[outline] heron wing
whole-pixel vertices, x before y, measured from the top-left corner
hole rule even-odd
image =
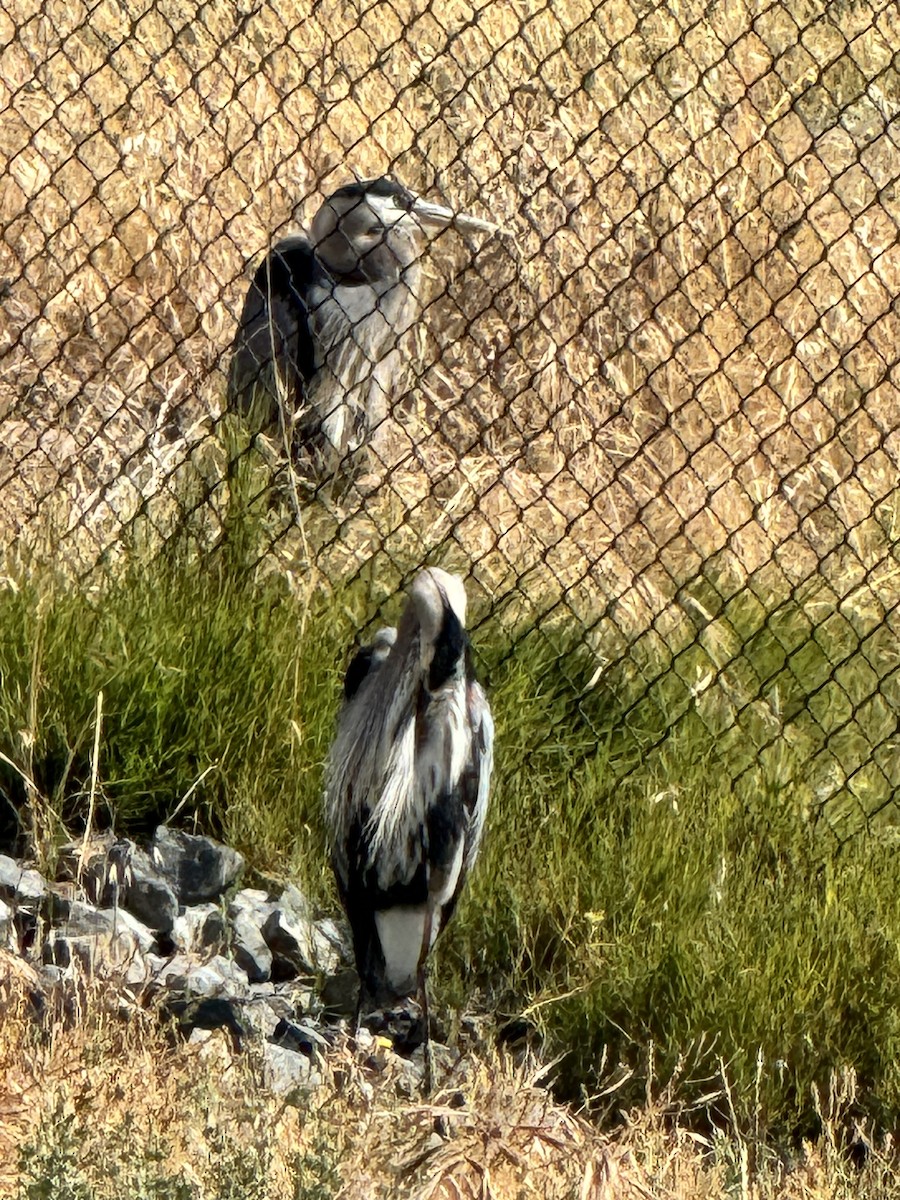
[[[465,871],[469,870],[474,863],[480,847],[488,805],[489,789],[493,765],[494,727],[491,711],[485,694],[480,684],[470,679],[467,691],[467,703],[472,734],[471,752],[464,772],[464,791],[468,823],[466,847]]]
[[[461,680],[453,684],[448,695],[440,700],[426,703],[422,717],[420,770],[425,797],[429,894],[438,911],[436,937],[452,916],[467,873],[475,861],[481,841],[486,813],[493,752],[493,722],[483,690],[472,680]]]
[[[257,270],[248,290],[234,342],[228,382],[228,404],[261,427],[277,424],[282,396],[291,418],[302,405],[306,387],[317,369],[315,341],[311,329],[309,302],[310,291],[324,273],[310,243],[301,236],[280,241],[270,252]]]

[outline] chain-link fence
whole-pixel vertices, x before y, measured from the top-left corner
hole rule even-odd
[[[44,543],[77,572],[113,562],[138,531],[144,545],[162,545],[188,522],[202,547],[214,548],[235,495],[234,440],[253,441],[243,496],[274,486],[262,512],[266,562],[337,584],[370,569],[374,556],[400,580],[426,558],[464,571],[474,601],[539,626],[550,640],[561,623],[577,624],[599,674],[614,670],[636,725],[648,704],[672,716],[692,706],[741,767],[765,757],[802,780],[812,801],[839,833],[892,812],[900,776],[897,529],[900,525],[900,312],[900,5],[880,2],[645,3],[640,0],[568,0],[550,5],[476,0],[328,0],[284,6],[169,0],[0,0],[2,361],[0,372],[0,531],[4,543]],[[422,195],[502,225],[496,236],[445,231],[425,249],[418,316],[400,340],[386,409],[347,472],[325,482],[305,479],[280,440],[225,413],[230,347],[252,273],[276,239],[309,227],[324,198],[353,179],[390,173]],[[573,679],[573,701],[594,679]]]

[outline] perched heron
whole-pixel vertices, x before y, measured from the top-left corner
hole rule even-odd
[[[346,184],[327,198],[313,219],[309,239],[295,235],[277,243],[256,271],[245,300],[234,342],[228,381],[228,406],[245,415],[254,431],[280,427],[287,445],[311,462],[316,474],[330,473],[342,459],[359,449],[383,420],[402,365],[396,348],[400,336],[412,327],[419,314],[419,260],[426,234],[452,226],[463,232],[495,232],[497,225],[425,201],[389,177]]]
[[[325,791],[325,812],[338,891],[349,919],[360,986],[356,1026],[367,1002],[380,1006],[416,993],[421,1007],[425,1031],[426,1090],[431,1083],[425,967],[428,954],[452,914],[469,869],[477,856],[485,821],[493,753],[493,722],[486,696],[474,676],[465,626],[466,596],[462,580],[438,568],[428,568],[417,575],[398,628],[384,629],[352,660],[345,679],[344,700],[328,762]]]

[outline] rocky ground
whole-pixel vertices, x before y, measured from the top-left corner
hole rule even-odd
[[[421,1033],[414,1011],[376,1015],[354,1044],[348,1032],[357,987],[345,934],[295,887],[240,888],[243,858],[227,845],[160,826],[147,847],[108,836],[62,848],[53,876],[0,854],[0,1196],[24,1200],[298,1200],[684,1200],[753,1197],[757,1200],[881,1200],[900,1195],[893,1147],[873,1148],[860,1167],[841,1146],[839,1109],[825,1113],[819,1143],[779,1152],[737,1127],[708,1137],[681,1120],[673,1097],[663,1087],[638,1110],[624,1112],[616,1105],[615,1082],[594,1100],[591,1120],[556,1102],[548,1088],[554,1065],[488,1045],[463,1021],[449,1048],[436,1045],[437,1085],[431,1097],[423,1095]]]
[[[146,849],[112,834],[62,848],[53,879],[5,855],[0,855],[0,943],[35,966],[36,1004],[52,1003],[76,977],[113,978],[124,997],[171,1017],[185,1039],[202,1043],[213,1029],[224,1028],[237,1050],[252,1039],[262,1052],[269,1087],[281,1094],[322,1082],[316,1057],[344,1033],[355,1003],[356,979],[346,934],[332,918],[317,916],[303,892],[291,885],[273,891],[238,887],[245,862],[239,852],[212,839],[159,826]],[[373,1014],[359,1037],[362,1045],[382,1053],[395,1047],[411,1093],[422,1080],[421,1024],[412,1010]]]

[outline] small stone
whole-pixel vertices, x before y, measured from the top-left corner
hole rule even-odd
[[[156,943],[155,935],[130,913],[121,909],[96,908],[82,901],[73,901],[70,905],[67,917],[61,928],[67,937],[103,935],[114,937],[129,935],[143,952],[155,949]]]
[[[306,1091],[313,1089],[321,1084],[321,1074],[315,1069],[313,1061],[310,1057],[267,1041],[262,1044],[265,1077],[268,1085],[272,1091],[279,1095],[285,1095],[299,1089]]]
[[[62,984],[65,978],[65,973],[63,968],[49,963],[44,963],[41,968],[40,974],[42,983],[48,988],[53,988]]]
[[[156,956],[134,955],[128,963],[125,973],[125,983],[131,988],[140,990],[149,983],[153,975],[153,968],[151,959]]]
[[[318,1047],[327,1048],[331,1042],[324,1035],[309,1024],[295,1022],[282,1018],[277,1023],[269,1038],[272,1043],[311,1057]]]
[[[172,941],[177,950],[192,953],[213,949],[219,950],[225,945],[227,938],[227,927],[221,909],[212,902],[188,907],[175,919],[171,931]]]
[[[146,965],[135,969],[134,964],[142,961],[143,957],[136,939],[125,927],[113,934],[106,932],[85,933],[74,935],[53,930],[42,946],[42,961],[46,964],[69,969],[76,961],[89,974],[101,974],[111,970],[129,975],[136,969],[143,979],[147,973]]]
[[[153,860],[174,889],[181,903],[187,905],[215,900],[232,884],[243,868],[244,858],[239,852],[208,837],[193,835],[170,829],[163,825],[158,827],[154,835],[151,851]]]
[[[310,975],[321,973],[330,975],[337,970],[341,963],[341,955],[336,949],[329,932],[320,931],[316,922],[307,917],[300,917],[278,905],[269,915],[262,927],[263,935],[278,963],[287,965],[292,973]]]
[[[312,907],[308,899],[302,891],[293,884],[289,884],[283,889],[277,905],[294,920],[309,921],[313,919]]]
[[[231,900],[228,907],[229,916],[248,909],[259,910],[265,909],[267,913],[273,906],[273,902],[269,899],[269,895],[265,890],[253,888],[247,888],[237,891]]]
[[[249,983],[246,973],[231,959],[217,955],[200,965],[188,955],[178,954],[167,962],[154,976],[154,982],[175,994],[198,997],[207,996],[226,996],[233,999],[243,999],[249,995]]]
[[[44,897],[41,908],[41,914],[45,921],[52,925],[57,925],[68,919],[72,904],[75,899],[75,886],[71,883],[51,883]]]
[[[240,1049],[241,1041],[246,1031],[241,1019],[241,1011],[236,1002],[226,997],[204,997],[199,999],[176,1000],[168,1006],[170,1012],[178,1018],[180,1031],[190,1040],[191,1033],[199,1029],[208,1031],[224,1027],[230,1034],[236,1050]]]
[[[47,888],[47,883],[37,870],[25,868],[9,856],[0,853],[0,896],[13,902],[14,906],[23,906],[34,908],[44,895]]]
[[[252,1029],[255,1034],[264,1039],[270,1038],[279,1023],[283,1019],[282,1014],[272,1005],[277,1001],[277,997],[268,997],[255,994],[242,1005],[242,1012],[247,1025]],[[252,985],[255,989],[258,985]]]
[[[338,971],[341,966],[352,962],[352,953],[347,939],[336,921],[331,918],[321,918],[315,922],[315,936],[319,968],[323,973],[331,975]]]
[[[175,892],[157,868],[148,854],[136,848],[132,854],[123,881],[114,886],[120,890],[120,905],[153,930],[163,933],[170,933],[179,914],[179,902]],[[106,890],[111,890],[109,883]]]
[[[239,910],[231,919],[233,936],[232,950],[235,961],[246,972],[250,982],[260,982],[268,979],[271,973],[273,958],[270,950],[257,923],[256,916],[251,910]]]
[[[321,993],[324,1009],[330,1014],[337,1016],[350,1016],[355,1012],[358,998],[358,991],[359,985],[356,971],[348,968],[340,971],[326,978]]]

